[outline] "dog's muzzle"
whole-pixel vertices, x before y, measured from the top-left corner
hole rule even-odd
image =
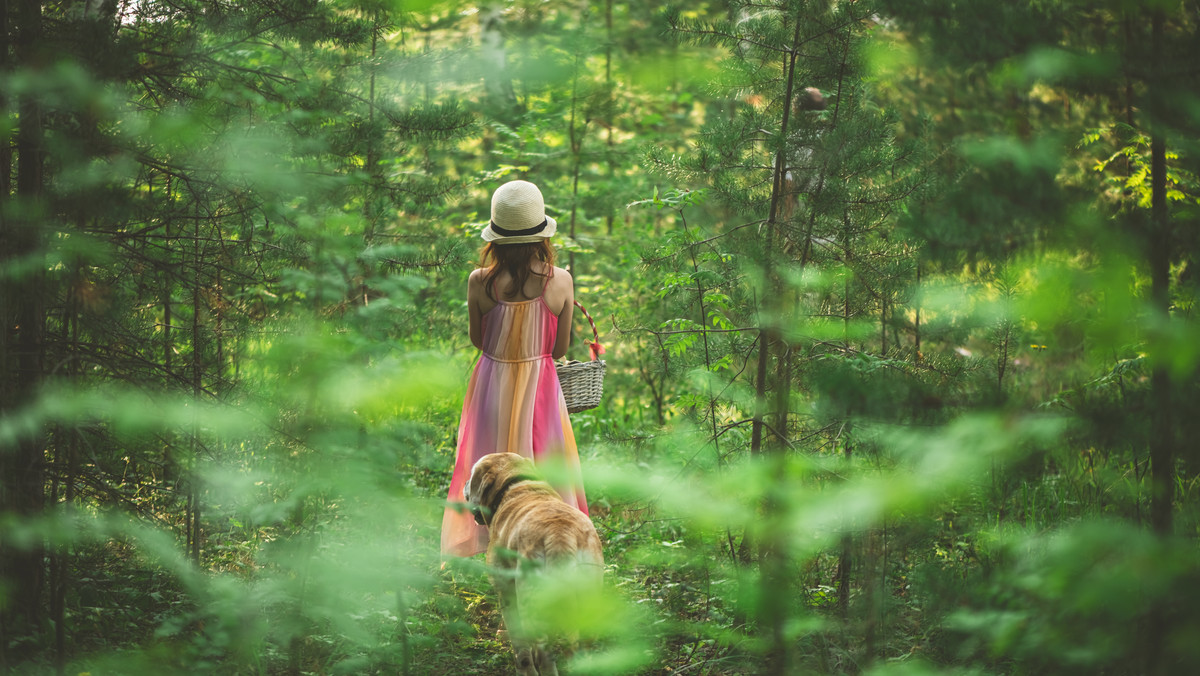
[[[478,525],[485,526],[489,525],[484,516],[484,511],[488,508],[476,505],[473,505],[468,509],[473,516],[474,520]]]

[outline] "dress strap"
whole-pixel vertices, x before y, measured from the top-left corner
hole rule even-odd
[[[524,358],[512,359],[500,358],[487,353],[483,351],[482,356],[494,362],[511,364],[533,362],[543,360],[548,358],[552,359],[552,355],[548,353]]]
[[[553,315],[555,314],[546,301],[546,292],[553,275],[553,268],[551,265],[546,276],[542,291],[539,297],[541,304],[546,311]]]

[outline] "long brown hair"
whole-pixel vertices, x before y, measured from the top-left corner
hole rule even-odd
[[[502,270],[508,272],[512,280],[512,285],[503,295],[510,300],[522,293],[530,275],[549,277],[552,272],[555,256],[554,250],[548,238],[534,242],[515,244],[498,244],[490,241],[482,248],[479,267],[486,268],[483,280],[485,291],[489,299],[495,301],[499,300],[493,295],[493,282]],[[538,273],[532,269],[532,263],[535,259],[545,262],[547,266],[547,273]]]

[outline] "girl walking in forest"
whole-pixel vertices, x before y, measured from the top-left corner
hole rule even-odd
[[[576,444],[553,360],[565,355],[569,342],[574,300],[572,279],[567,271],[554,265],[554,250],[549,240],[556,230],[556,221],[545,214],[543,197],[536,185],[519,179],[500,186],[492,196],[490,223],[484,229],[480,268],[470,274],[468,285],[469,336],[482,353],[470,377],[460,421],[456,459],[447,502],[462,503],[464,486],[475,461],[492,452],[514,452],[533,459],[538,465],[552,465],[558,473],[551,475],[563,500],[587,513]],[[441,537],[442,555],[471,556],[487,549],[487,528],[477,525],[469,512],[448,507],[444,513]]]

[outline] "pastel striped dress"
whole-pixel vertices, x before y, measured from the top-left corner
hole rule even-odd
[[[545,303],[544,295],[530,301],[500,302],[483,316],[482,327],[483,350],[470,378],[459,425],[457,454],[448,496],[450,503],[463,502],[463,489],[474,463],[484,455],[495,452],[515,452],[544,465],[550,465],[566,485],[554,486],[566,502],[588,513],[576,445],[565,402],[551,355],[557,334],[558,318]],[[470,556],[486,550],[488,529],[476,524],[470,512],[447,508],[444,513],[441,537],[441,552],[448,555]]]

